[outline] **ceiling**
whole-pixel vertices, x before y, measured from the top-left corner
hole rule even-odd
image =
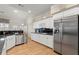
[[[49,11],[52,4],[21,4],[20,6],[19,4],[0,4],[0,18],[5,18],[5,19],[9,19],[11,23],[10,23],[11,25],[21,25],[21,24],[31,23],[32,21],[35,21],[30,18],[34,18],[30,16],[39,16],[41,14],[41,15],[46,12]],[[31,10],[31,12],[30,15],[29,15],[28,10]],[[31,14],[32,14],[32,15]],[[29,16],[28,16],[29,15]]]
[[[20,10],[26,11],[28,13],[29,10],[31,10],[31,14],[34,16],[38,15],[45,12],[49,11],[52,4],[10,4],[10,6],[14,7]]]

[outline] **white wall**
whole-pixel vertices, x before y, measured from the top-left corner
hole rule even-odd
[[[27,29],[29,38],[31,36],[31,32],[33,32],[33,25],[32,27],[33,23],[33,16],[32,18],[29,14],[27,23],[28,31]]]

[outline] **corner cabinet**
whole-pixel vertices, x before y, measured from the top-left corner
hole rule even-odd
[[[40,34],[32,33],[31,34],[31,39],[37,42],[45,45],[51,48],[53,48],[53,35]]]

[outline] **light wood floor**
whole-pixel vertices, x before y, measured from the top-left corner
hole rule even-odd
[[[23,44],[18,46],[16,46],[13,48],[7,51],[7,55],[56,55],[56,53],[52,51],[54,50],[52,49],[47,47],[34,41],[30,40],[29,40],[27,44]]]

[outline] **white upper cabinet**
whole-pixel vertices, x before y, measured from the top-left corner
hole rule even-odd
[[[40,22],[35,22],[33,25],[34,30],[36,28],[40,28],[39,25]]]
[[[63,16],[65,17],[73,15],[79,14],[79,7],[74,7],[74,8],[67,10],[63,12]]]
[[[61,11],[72,7],[77,5],[79,4],[54,4],[56,5],[52,5],[51,8],[51,14],[54,14]]]
[[[0,23],[0,31],[9,30],[9,24],[7,23]]]
[[[65,17],[75,15],[79,14],[79,7],[73,7],[75,8],[71,8],[67,10],[63,11],[53,15],[53,20],[61,19]]]
[[[53,20],[60,19],[63,17],[63,12],[59,12],[61,13],[58,13],[54,15],[53,16]]]
[[[52,19],[54,18],[49,18],[42,20],[34,23],[33,28],[53,28],[53,20]]]
[[[53,28],[53,20],[52,19],[54,18],[48,18],[46,21],[46,28]]]

